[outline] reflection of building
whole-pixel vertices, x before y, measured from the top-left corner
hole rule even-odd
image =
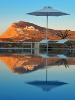
[[[22,67],[25,68],[27,70],[33,70],[35,66],[38,66],[38,64],[34,65],[27,65]]]
[[[48,51],[47,53],[47,49],[43,48],[39,48],[38,50],[37,46],[39,46],[38,43],[32,44],[32,48],[31,49],[31,44],[29,43],[27,44],[22,44],[20,48],[12,47],[11,46],[13,45],[8,44],[10,45],[10,48],[1,48],[0,50],[0,54],[17,54],[30,55],[38,55],[44,58],[47,57],[48,58],[52,57],[61,58],[68,58],[66,59],[71,58],[75,58],[75,50],[71,49],[48,49]],[[19,61],[18,64],[19,66],[22,62],[23,64],[23,60],[21,63]],[[26,48],[24,48],[25,45]],[[26,59],[25,62],[27,61]],[[40,44],[40,46],[41,46],[41,45]]]

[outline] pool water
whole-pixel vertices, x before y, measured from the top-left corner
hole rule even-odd
[[[34,54],[26,53],[28,54],[22,53],[4,53],[0,54],[0,100],[75,100],[75,58],[74,51],[69,51],[65,53],[63,51],[60,55],[58,51],[57,50],[57,54],[53,54],[53,53],[46,54],[46,52],[42,52],[38,54]]]

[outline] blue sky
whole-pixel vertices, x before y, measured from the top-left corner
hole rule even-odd
[[[66,16],[54,17],[49,17],[48,26],[48,27],[52,29],[63,30],[69,29],[70,30],[75,31],[75,0],[0,0],[0,35],[8,29],[8,28],[12,23],[17,22],[21,20],[27,22],[33,23],[38,25],[41,26],[46,27],[46,17],[42,17],[38,16],[39,17],[27,15],[26,13],[34,11],[41,9],[45,6],[51,6],[53,9],[61,11],[67,13],[71,14],[70,16]]]

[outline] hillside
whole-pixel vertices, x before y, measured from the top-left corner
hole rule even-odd
[[[8,41],[23,42],[29,41],[30,42],[37,42],[41,40],[46,38],[46,28],[44,27],[39,26],[32,23],[21,21],[20,21],[16,23],[12,23],[10,27],[0,36],[0,41],[7,42],[5,41],[9,42]],[[58,30],[48,29],[48,36],[47,34],[48,38],[48,39],[57,40],[62,39],[55,34],[58,33]],[[72,35],[67,37],[69,38],[67,39],[75,39],[75,31],[70,31],[69,33]],[[34,27],[34,30],[30,29],[26,29],[26,27],[30,27],[30,26]],[[61,31],[64,32],[64,30]]]

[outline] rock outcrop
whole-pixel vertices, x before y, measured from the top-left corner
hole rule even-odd
[[[0,41],[7,42],[5,41],[9,42],[8,41],[23,42],[27,42],[25,41],[29,42],[27,41],[32,42],[37,42],[41,40],[46,38],[46,28],[44,27],[39,26],[32,23],[21,21],[20,21],[16,23],[12,23],[12,24],[0,37]],[[47,37],[48,39],[57,40],[62,39],[55,34],[58,33],[58,30],[48,29],[48,33]],[[71,35],[67,37],[70,39],[75,39],[75,31],[71,31],[69,32]],[[32,30],[29,30],[25,29],[27,25],[27,27],[32,26],[36,29]],[[65,30],[62,30],[63,33]],[[39,29],[38,30],[38,31],[35,30]]]

